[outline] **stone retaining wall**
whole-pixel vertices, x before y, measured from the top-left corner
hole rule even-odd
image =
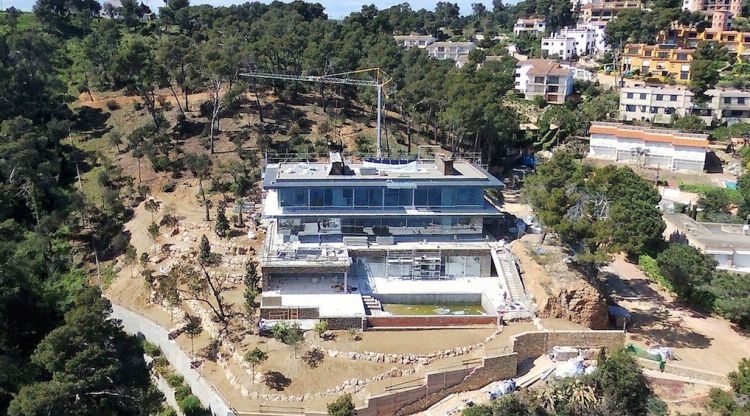
[[[367,327],[381,328],[416,327],[441,327],[470,325],[497,325],[497,317],[493,316],[479,315],[437,315],[435,316],[366,316]]]
[[[437,389],[431,389],[428,375],[428,389],[430,393],[421,399],[402,408],[395,414],[402,415],[415,414],[426,410],[451,394],[479,389],[497,380],[502,380],[514,377],[517,372],[517,353],[511,353],[493,357],[486,357],[483,361],[483,365],[472,370],[465,377],[462,381],[446,388],[442,388],[440,374],[432,374],[438,385],[433,384]]]
[[[364,330],[364,324],[365,322],[363,317],[321,317],[320,319],[328,322],[328,328],[331,330],[346,330],[352,328],[360,330]]]
[[[298,314],[298,319],[317,319],[319,316],[318,308],[305,308],[283,307],[260,307],[260,317],[264,319],[289,319],[291,309],[297,310]]]
[[[608,330],[606,331],[561,331],[539,332],[527,332],[515,335],[511,338],[512,342],[512,350],[518,354],[518,361],[521,362],[529,358],[536,358],[549,352],[553,346],[604,347],[608,350],[615,350],[624,346],[626,336],[624,331]]]

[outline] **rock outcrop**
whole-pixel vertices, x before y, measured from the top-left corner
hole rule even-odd
[[[542,318],[559,318],[578,323],[593,329],[605,329],[608,325],[608,312],[605,298],[597,286],[588,281],[584,275],[569,266],[566,262],[567,255],[564,248],[553,245],[539,245],[540,236],[531,234],[511,243],[511,251],[519,260],[522,272],[522,277],[527,291],[533,298],[538,309],[537,313]]]

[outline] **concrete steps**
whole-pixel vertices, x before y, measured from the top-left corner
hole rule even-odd
[[[382,305],[379,300],[376,299],[371,296],[367,295],[362,295],[363,305],[364,303],[367,315],[371,315],[373,311],[382,312],[383,310]]]
[[[503,277],[509,295],[512,301],[522,303],[526,300],[525,291],[513,259],[507,252],[494,249],[491,252],[494,262],[499,274]]]

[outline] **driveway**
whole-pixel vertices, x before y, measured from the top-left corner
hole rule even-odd
[[[606,274],[605,289],[619,305],[629,310],[632,315],[633,324],[629,331],[629,341],[644,347],[655,344],[672,347],[681,365],[724,374],[736,370],[738,362],[744,357],[750,357],[750,338],[735,330],[733,325],[723,318],[699,313],[676,300],[673,295],[652,281],[635,265],[627,262],[623,256],[616,256],[613,262],[602,269]]]

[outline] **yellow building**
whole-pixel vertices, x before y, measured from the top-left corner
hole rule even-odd
[[[662,43],[674,44],[680,47],[687,48],[696,48],[700,43],[707,42],[717,43],[726,46],[729,51],[737,55],[738,59],[746,60],[750,60],[750,32],[742,32],[727,30],[707,29],[699,33],[696,28],[688,27],[678,27],[680,28],[666,30],[659,33],[657,40]]]
[[[662,44],[658,45],[634,44],[629,44],[625,46],[622,61],[622,72],[645,77],[672,77],[677,83],[687,83],[691,77],[690,67],[695,49]]]

